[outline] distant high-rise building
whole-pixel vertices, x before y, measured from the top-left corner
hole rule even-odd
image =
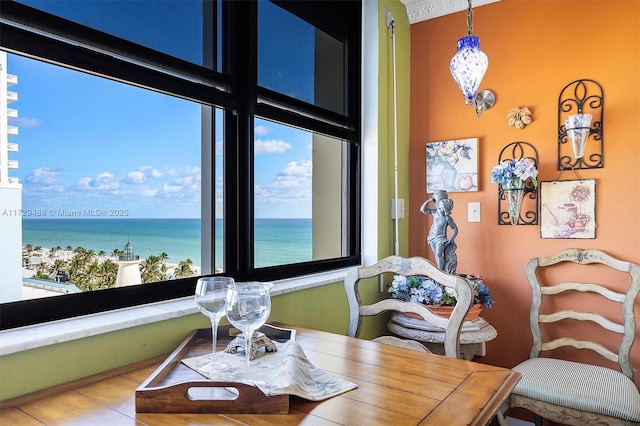
[[[8,139],[18,135],[18,127],[9,124],[11,119],[17,118],[19,112],[15,109],[9,108],[9,104],[18,100],[18,94],[7,89],[19,82],[17,76],[7,73],[7,53],[0,51],[0,237],[0,272],[2,276],[0,283],[0,302],[16,301],[22,299],[22,187],[17,178],[10,175],[12,170],[18,168],[18,161],[10,158],[11,154],[18,152],[18,144]]]

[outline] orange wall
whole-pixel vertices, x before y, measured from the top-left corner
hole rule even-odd
[[[455,203],[453,215],[460,232],[457,240],[458,272],[481,274],[491,288],[496,304],[482,315],[498,329],[498,337],[487,345],[488,353],[481,361],[510,368],[528,357],[531,341],[528,323],[530,290],[524,274],[524,266],[529,258],[549,255],[566,248],[598,248],[616,257],[640,264],[640,65],[640,3],[636,0],[504,0],[475,9],[473,34],[480,37],[481,48],[489,56],[489,67],[480,88],[493,90],[497,104],[480,118],[476,118],[473,108],[466,106],[448,68],[458,38],[465,34],[467,16],[462,12],[411,25],[411,59],[409,223],[409,254],[434,258],[425,241],[432,220],[418,210],[425,199],[425,142],[473,137],[479,137],[479,192],[449,194]],[[556,145],[558,94],[567,83],[582,78],[597,80],[604,90],[604,168],[580,171],[580,178],[596,178],[596,240],[541,239],[539,226],[497,226],[497,185],[490,182],[490,173],[503,146],[515,141],[527,141],[538,150],[540,180],[555,180],[558,175]],[[528,106],[533,111],[533,122],[521,131],[507,126],[506,115],[510,108]],[[481,202],[481,223],[467,223],[467,202]],[[632,355],[634,366],[640,370],[640,326]],[[574,179],[575,175],[565,171],[561,179]],[[640,300],[636,306],[636,316],[640,324]],[[588,277],[575,277],[580,282]]]

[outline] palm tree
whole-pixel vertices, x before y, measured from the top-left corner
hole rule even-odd
[[[70,277],[70,281],[74,284],[78,285],[81,289],[85,290],[79,286],[85,283],[85,275],[84,270],[86,266],[87,262],[86,258],[80,254],[76,253],[71,257],[68,273]]]
[[[148,283],[158,281],[160,280],[160,256],[149,255],[143,262],[140,266],[141,274],[141,278],[143,283]]]
[[[22,259],[23,265],[27,264],[28,263],[33,251],[33,247],[31,244],[27,244],[23,247],[22,252]]]
[[[86,266],[85,273],[89,286],[88,290],[95,290],[101,288],[100,275],[99,273],[100,269],[98,262],[93,261]]]
[[[110,259],[106,259],[100,263],[100,268],[99,273],[101,277],[103,284],[104,288],[112,288],[115,284],[117,276],[118,265]]]
[[[23,248],[27,255],[30,255],[33,251],[33,245],[31,244],[26,244]]]
[[[66,266],[66,262],[64,260],[60,259],[56,259],[49,267],[50,274],[55,277],[59,272],[63,271]]]
[[[161,280],[167,280],[169,276],[168,270],[169,270],[167,265],[163,262],[160,267],[160,270]]]
[[[192,260],[188,258],[187,259],[179,262],[177,267],[175,271],[175,277],[178,278],[182,278],[189,277],[193,275],[193,271],[191,267],[193,264]]]

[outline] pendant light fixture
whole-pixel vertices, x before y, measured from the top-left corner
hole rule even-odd
[[[478,37],[472,35],[473,23],[473,18],[472,1],[468,0],[467,21],[467,35],[461,38],[457,42],[457,51],[450,63],[450,70],[452,75],[463,94],[465,100],[465,104],[471,106],[475,105],[475,96],[481,81],[488,67],[488,58],[486,54],[480,50],[479,41]]]

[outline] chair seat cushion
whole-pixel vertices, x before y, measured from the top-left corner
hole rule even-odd
[[[513,370],[522,373],[522,377],[512,393],[556,405],[573,408],[578,410],[601,414],[634,422],[640,422],[640,394],[634,383],[624,374],[609,368],[549,358],[533,358],[518,364]]]

